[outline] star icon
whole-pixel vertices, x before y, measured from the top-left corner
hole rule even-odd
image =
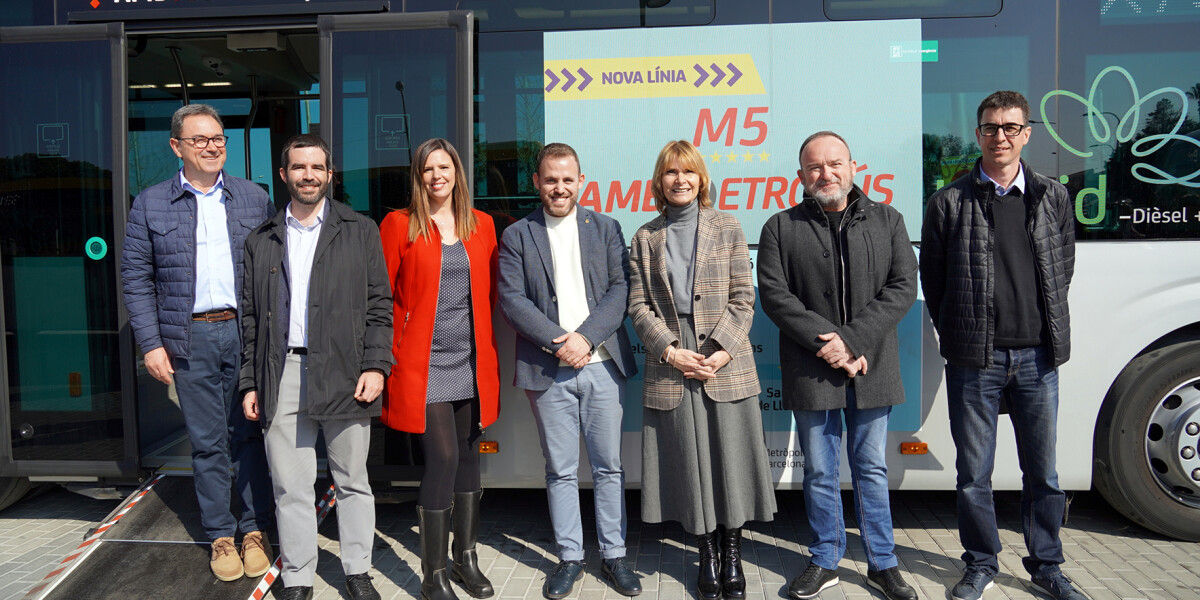
[[[758,155],[759,157],[760,162],[768,162],[770,155],[770,154],[764,151]]]
[[[730,152],[727,156],[729,160],[730,164],[736,162],[736,159],[738,155],[736,153]]]
[[[711,158],[711,159],[713,163],[718,163],[720,162],[720,158],[722,155],[717,152],[714,152],[713,154],[708,157]]]
[[[742,155],[743,162],[752,162],[754,154],[753,153],[747,152]]]

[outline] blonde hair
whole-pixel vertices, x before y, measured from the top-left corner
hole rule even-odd
[[[690,170],[698,174],[700,178],[697,200],[701,208],[710,208],[712,203],[709,193],[710,179],[703,156],[699,152],[692,144],[684,140],[671,141],[661,150],[655,164],[651,187],[657,210],[661,213],[666,212],[666,203],[661,181],[664,172],[672,165],[677,164],[682,168]]]
[[[409,209],[409,241],[414,242],[420,237],[429,238],[431,216],[429,206],[429,198],[426,192],[423,177],[424,167],[431,154],[439,150],[446,152],[451,158],[455,170],[454,185],[451,198],[452,208],[455,218],[457,236],[465,241],[469,239],[476,230],[478,223],[473,211],[473,204],[470,196],[462,162],[453,145],[447,140],[440,138],[434,138],[424,142],[416,149],[415,158],[410,170],[410,182],[412,193],[412,199]]]

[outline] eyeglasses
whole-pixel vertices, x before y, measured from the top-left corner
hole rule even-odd
[[[1011,123],[1007,123],[1000,125],[988,123],[978,125],[978,129],[981,135],[989,137],[995,136],[1000,129],[1009,137],[1015,136],[1021,133],[1027,126],[1026,124]]]
[[[230,137],[223,135],[220,135],[211,137],[201,136],[196,136],[188,138],[174,138],[179,141],[189,141],[196,149],[205,149],[209,145],[210,141],[218,148],[222,148],[226,146],[227,141]]]

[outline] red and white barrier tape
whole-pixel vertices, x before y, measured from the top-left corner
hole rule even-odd
[[[251,594],[248,600],[262,600],[278,577],[281,569],[281,552],[276,557],[271,567]],[[316,506],[318,528],[336,502],[335,493],[335,486],[331,485]]]
[[[133,494],[125,506],[117,512],[113,518],[99,527],[78,546],[76,550],[62,560],[57,568],[48,573],[42,581],[28,592],[24,598],[28,600],[42,597],[53,589],[61,579],[57,579],[60,575],[64,577],[72,570],[88,555],[97,547],[96,541],[108,530],[112,527],[137,504],[164,475],[160,473],[147,482],[141,489]]]

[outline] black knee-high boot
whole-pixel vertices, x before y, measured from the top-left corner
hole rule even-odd
[[[728,600],[736,600],[745,598],[745,592],[746,582],[741,562],[741,548],[742,532],[741,528],[734,528],[728,529],[720,527],[722,556],[721,567],[721,583],[724,596]]]
[[[458,492],[454,493],[453,518],[453,528],[454,538],[451,548],[453,561],[451,576],[453,580],[461,583],[470,596],[481,599],[493,597],[494,587],[479,568],[476,549],[479,526],[479,513],[482,490],[473,492]]]
[[[422,579],[421,594],[423,600],[459,600],[450,584],[446,569],[451,513],[452,509],[430,510],[417,506],[422,557]]]
[[[697,542],[699,557],[699,572],[697,584],[697,589],[701,600],[715,600],[720,598],[722,589],[720,577],[720,559],[716,532],[712,532],[697,536]]]

